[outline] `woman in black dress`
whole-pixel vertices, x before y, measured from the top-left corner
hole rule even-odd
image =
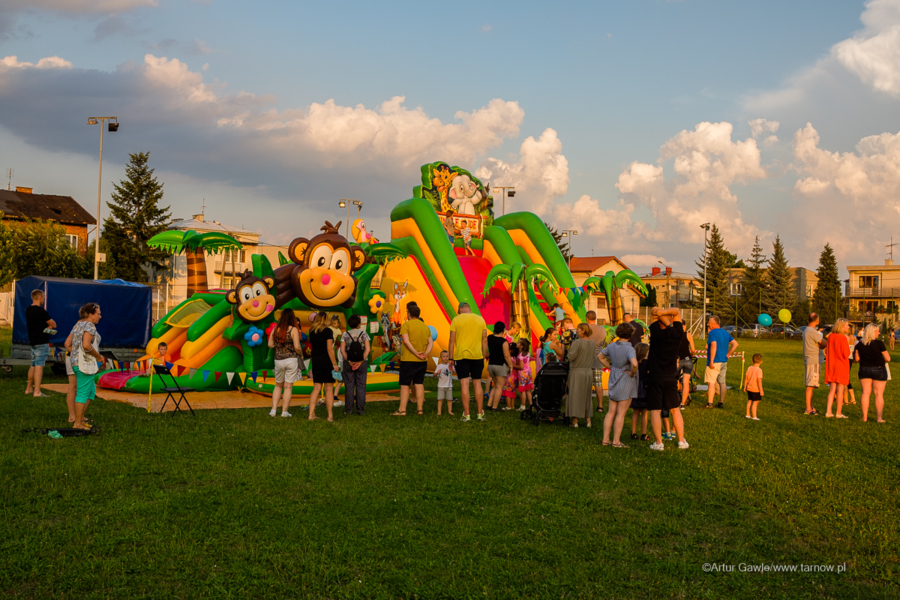
[[[884,391],[888,377],[886,362],[890,362],[890,356],[884,344],[878,337],[880,330],[877,324],[868,324],[865,329],[862,340],[855,346],[855,359],[859,364],[859,377],[862,389],[861,398],[862,421],[867,421],[870,394],[874,391],[877,422],[883,423]]]
[[[314,385],[309,404],[309,420],[316,420],[315,410],[320,391],[324,390],[328,421],[333,421],[333,385],[334,381],[332,373],[338,370],[335,357],[333,333],[329,327],[327,313],[319,312],[316,317],[310,329],[309,336],[311,347],[311,369]]]

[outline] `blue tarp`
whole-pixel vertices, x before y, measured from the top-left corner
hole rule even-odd
[[[50,343],[61,346],[79,318],[79,309],[90,301],[100,304],[102,316],[98,326],[102,346],[108,348],[143,348],[149,342],[152,323],[152,288],[138,284],[122,285],[97,281],[36,276],[31,276],[15,282],[15,307],[13,327],[13,344],[29,344],[24,310],[32,303],[30,295],[34,289],[44,290],[46,297],[45,308],[57,324],[57,334],[51,337]]]

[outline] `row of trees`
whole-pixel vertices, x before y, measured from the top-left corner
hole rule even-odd
[[[843,314],[843,300],[837,262],[832,248],[826,243],[821,253],[817,271],[818,283],[811,300],[799,301],[794,285],[792,272],[779,235],[773,243],[771,258],[767,258],[757,236],[749,258],[741,260],[727,250],[722,234],[714,223],[711,229],[705,249],[708,310],[730,321],[738,323],[755,323],[762,312],[775,316],[783,308],[787,308],[797,315],[795,321],[812,311],[819,313],[823,323],[830,323]],[[739,296],[731,296],[730,273],[731,268],[744,268],[740,281],[742,290]],[[698,277],[702,280],[704,273],[704,255],[694,262],[698,269]]]
[[[128,281],[143,282],[154,281],[156,269],[163,269],[168,253],[146,245],[150,238],[166,229],[171,217],[169,207],[159,206],[163,196],[163,186],[154,175],[154,170],[149,167],[149,153],[129,154],[129,163],[126,167],[126,178],[115,184],[108,206],[110,213],[103,223],[100,241],[100,252],[106,254],[106,262],[100,264],[100,279],[120,278]],[[27,220],[21,223],[4,223],[0,212],[0,288],[14,280],[34,275],[74,278],[92,278],[95,246],[91,245],[84,258],[67,241],[64,227],[56,222]]]

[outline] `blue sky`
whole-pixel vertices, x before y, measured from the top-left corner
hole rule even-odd
[[[149,151],[176,217],[198,212],[205,197],[208,218],[261,231],[265,239],[279,244],[309,233],[325,218],[335,219],[337,198],[354,196],[365,201],[364,215],[379,237],[388,236],[390,207],[409,196],[421,164],[441,159],[464,166],[498,185],[517,185],[516,209],[533,210],[558,227],[578,228],[577,253],[617,254],[640,273],[661,260],[687,271],[702,250],[700,222],[718,222],[732,251],[746,257],[757,234],[768,250],[776,232],[787,242],[792,263],[813,268],[823,243],[832,243],[842,265],[880,262],[900,209],[900,0],[726,3],[691,0],[545,4],[516,2],[433,4],[340,2],[324,3],[146,0],[8,0],[0,11],[0,165],[15,168],[14,183],[43,192],[70,193],[92,211],[96,198],[97,129],[83,124],[94,113],[116,114],[123,123],[119,133],[105,137],[104,186],[122,177],[128,152]]]

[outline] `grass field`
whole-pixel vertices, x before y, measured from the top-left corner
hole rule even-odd
[[[652,453],[643,442],[623,451],[600,446],[601,430],[528,425],[512,413],[489,414],[486,424],[434,416],[434,393],[428,393],[427,416],[389,417],[395,404],[371,404],[366,417],[346,418],[338,408],[336,423],[308,422],[300,409],[294,419],[269,418],[265,410],[200,411],[196,416],[151,415],[126,405],[96,401],[89,411],[103,432],[90,438],[57,440],[22,432],[22,428],[65,424],[64,397],[25,398],[23,369],[0,377],[0,496],[2,500],[0,594],[15,598],[754,598],[895,598],[900,596],[900,536],[897,383],[888,383],[886,424],[860,423],[858,406],[848,408],[849,421],[803,416],[800,343],[744,340],[740,350],[763,352],[766,394],[757,423],[744,419],[744,397],[732,390],[724,411],[690,408],[684,413],[690,450]],[[741,566],[790,565],[797,572],[743,572]],[[805,565],[829,565],[835,572],[801,572]],[[739,367],[732,362],[728,383],[738,384]],[[826,393],[818,391],[815,404],[822,410]],[[703,564],[726,565],[722,570],[706,572]]]

